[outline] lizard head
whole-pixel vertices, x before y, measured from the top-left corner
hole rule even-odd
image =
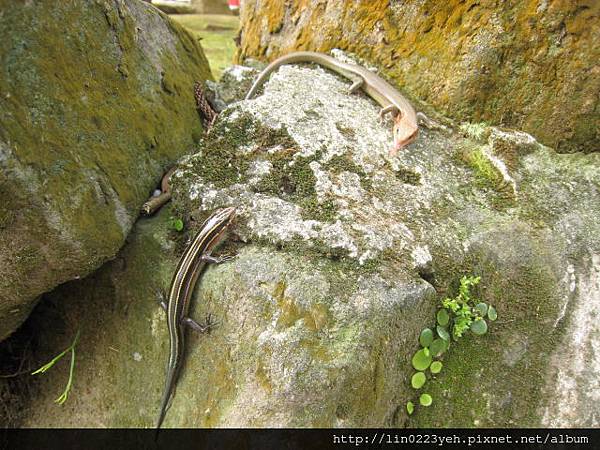
[[[409,121],[403,119],[402,113],[395,114],[393,129],[394,147],[390,152],[390,156],[394,156],[402,149],[414,141],[418,135],[418,125]]]

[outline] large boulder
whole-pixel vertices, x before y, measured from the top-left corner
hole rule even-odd
[[[210,311],[219,324],[208,336],[188,332],[186,360],[165,426],[458,426],[599,426],[597,414],[598,337],[600,242],[598,209],[589,206],[599,204],[600,154],[559,155],[526,134],[474,124],[423,130],[420,138],[395,158],[387,156],[392,140],[390,123],[378,123],[378,107],[363,95],[347,96],[349,83],[320,68],[284,66],[267,82],[263,96],[229,105],[193,155],[182,160],[173,178],[174,202],[155,218],[139,221],[120,256],[86,279],[67,283],[49,294],[32,319],[37,331],[30,360],[42,362],[69,344],[77,329],[81,329],[72,394],[62,409],[52,404],[68,378],[67,362],[31,382],[36,397],[22,396],[23,426],[154,426],[163,387],[168,348],[165,313],[158,307],[156,291],[167,288],[187,238],[168,228],[182,218],[191,234],[212,210],[224,206],[237,205],[239,217],[222,252],[238,254],[234,261],[208,268],[200,280],[191,313],[199,321]],[[427,391],[433,395],[434,404],[407,417],[405,403],[413,398],[411,357],[418,348],[419,331],[435,324],[435,311],[444,296],[455,294],[458,280],[467,273],[482,276],[477,296],[496,307],[499,316],[484,336],[463,338],[444,355],[442,373],[428,378]],[[250,72],[237,69],[230,82]]]
[[[157,183],[165,169],[192,147],[202,131],[193,96],[193,82],[211,77],[208,64],[198,43],[157,9],[138,0],[126,1],[13,2],[0,0],[0,93],[0,199],[0,340],[4,339],[27,317],[39,295],[66,281],[85,276],[114,256],[123,243],[138,215],[139,208]]]
[[[358,54],[385,70],[384,74],[412,96],[457,119],[483,121],[519,128],[533,134],[537,139],[561,152],[598,151],[600,136],[600,72],[597,65],[600,55],[600,2],[593,0],[574,2],[527,0],[502,2],[414,0],[398,2],[378,1],[340,2],[283,2],[279,0],[264,0],[242,3],[239,60],[250,57],[268,60],[295,50],[312,50],[326,52],[335,46]]]

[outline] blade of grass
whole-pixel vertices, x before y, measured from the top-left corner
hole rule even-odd
[[[43,373],[50,369],[54,364],[70,351],[71,353],[71,358],[69,374],[69,378],[66,386],[63,392],[59,397],[55,399],[55,403],[62,405],[67,400],[70,390],[72,386],[75,362],[75,355],[76,357],[75,349],[76,345],[77,345],[80,333],[80,329],[78,329],[74,339],[69,347],[59,354],[46,364],[41,367],[32,373],[32,375]]]
[[[59,360],[68,352],[73,349],[76,344],[77,344],[80,333],[79,329],[73,341],[70,346],[46,364],[41,367],[35,371],[31,373],[33,375],[46,372],[48,370]]]
[[[72,385],[75,361],[75,350],[74,346],[71,350],[72,354],[70,368],[68,383],[63,392],[56,400],[55,398],[55,402],[61,405],[66,401]]]

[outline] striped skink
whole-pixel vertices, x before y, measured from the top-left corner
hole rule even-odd
[[[210,328],[210,322],[204,325],[199,324],[187,316],[190,300],[192,296],[196,282],[206,263],[220,263],[232,259],[232,256],[214,257],[210,254],[222,239],[232,223],[236,213],[235,208],[231,207],[218,210],[209,217],[184,253],[178,265],[173,277],[168,298],[168,304],[160,303],[167,312],[167,321],[170,340],[170,350],[164,391],[161,403],[161,407],[156,427],[157,433],[165,417],[169,402],[172,396],[182,362],[184,345],[184,326],[189,326],[198,332],[207,332]]]
[[[400,150],[415,140],[419,132],[417,114],[409,101],[392,86],[376,74],[361,66],[340,61],[328,55],[315,52],[302,51],[288,54],[273,61],[263,70],[250,89],[245,99],[249,99],[256,93],[258,89],[276,69],[282,65],[301,62],[318,64],[352,80],[354,84],[348,89],[351,94],[361,88],[382,107],[380,117],[388,113],[392,113],[394,120],[393,130],[394,146],[389,152],[392,157]]]

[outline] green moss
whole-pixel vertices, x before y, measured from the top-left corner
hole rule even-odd
[[[478,123],[466,122],[461,124],[459,128],[462,133],[466,137],[470,138],[480,143],[485,143],[490,135],[490,126],[484,122]]]
[[[3,180],[0,180],[0,197],[5,199],[1,208],[0,209],[0,233],[5,232],[9,232],[12,225],[16,224],[18,219],[17,212],[21,210],[24,206],[23,193],[18,194],[15,190],[15,186],[11,186]]]
[[[475,176],[476,185],[478,188],[486,190],[489,194],[489,198],[491,205],[498,209],[503,209],[514,206],[515,202],[515,197],[513,187],[506,181],[498,168],[491,162],[489,158],[479,146],[475,146],[465,145],[457,150],[454,160],[460,164],[464,164],[472,170]]]
[[[252,164],[258,162],[266,162],[270,164],[270,171],[251,187],[253,192],[278,197],[301,207],[301,218],[326,222],[334,222],[337,217],[337,209],[330,198],[319,202],[315,190],[316,178],[310,166],[312,162],[321,160],[322,153],[318,152],[307,157],[298,154],[299,149],[285,128],[273,129],[265,126],[255,120],[250,114],[235,112],[236,116],[235,121],[228,120],[227,114],[234,114],[227,110],[201,145],[201,155],[196,159],[195,163],[204,180],[213,184],[218,188],[223,188],[235,183],[242,183],[248,181],[248,172]],[[341,156],[329,162],[325,167],[335,170],[352,170],[360,173],[366,181],[366,176],[357,165]],[[191,209],[186,205],[181,205],[176,201],[176,210],[183,214]],[[274,152],[266,150],[278,147]]]
[[[330,160],[323,164],[324,169],[328,170],[335,174],[338,174],[345,171],[357,174],[360,178],[360,182],[363,189],[370,191],[372,190],[372,183],[365,171],[351,159],[350,153],[346,153],[343,155],[334,155]]]
[[[40,252],[46,260],[69,261],[66,265],[57,264],[48,277],[39,276],[42,260],[30,268],[39,274],[29,278],[26,289],[17,288],[8,296],[33,297],[49,289],[54,281],[63,281],[95,269],[114,254],[122,244],[141,205],[165,168],[191,149],[202,128],[194,103],[193,83],[211,76],[202,50],[181,27],[168,21],[153,8],[141,14],[136,9],[147,7],[137,3],[112,3],[76,1],[6,9],[0,18],[0,28],[5,30],[3,65],[0,75],[0,110],[5,111],[0,138],[14,154],[7,161],[8,186],[1,189],[19,197],[18,214],[2,215],[0,228],[10,231],[7,226],[24,227],[28,241],[17,245],[34,248],[52,240],[53,245]],[[146,23],[156,24],[161,33],[145,28]],[[169,51],[159,39],[164,35]]]
[[[316,179],[311,168],[308,166],[311,162],[318,159],[319,155],[312,156],[307,158],[302,156],[295,158],[294,157],[298,150],[295,144],[293,147],[288,145],[285,149],[266,156],[264,160],[270,162],[272,166],[271,172],[267,175],[253,188],[255,192],[265,193],[284,198],[298,204],[303,198],[316,196],[315,187]]]
[[[481,149],[474,149],[463,152],[462,157],[467,164],[473,169],[478,180],[483,185],[491,188],[495,188],[503,182],[503,178],[501,174],[491,162]]]
[[[316,220],[325,223],[334,223],[338,216],[338,210],[334,203],[331,199],[327,199],[319,203],[315,195],[304,199],[299,203],[302,209],[301,213],[301,217],[306,220]]]
[[[294,194],[299,198],[303,198],[316,196],[315,186],[316,182],[316,178],[310,166],[310,163],[319,159],[320,155],[318,153],[308,158],[303,157],[296,159],[289,173],[290,175],[290,180],[295,180]]]
[[[297,148],[285,128],[275,129],[263,125],[256,121],[249,113],[234,112],[241,115],[233,123],[227,119],[227,115],[234,114],[233,110],[227,110],[216,123],[204,142],[201,149],[202,153],[198,163],[202,170],[203,178],[220,188],[226,187],[235,183],[248,181],[247,173],[252,161],[256,161],[256,155],[262,156],[264,160],[269,161],[280,169],[286,169],[286,173],[280,174],[279,179],[265,179],[257,187],[258,192],[278,193],[282,189],[288,189],[285,179],[286,175],[292,172],[306,171],[300,163],[300,169],[287,168]],[[267,149],[281,144],[285,150],[267,154]],[[253,147],[249,152],[243,151],[249,144]],[[299,189],[304,189],[308,182],[304,181]]]
[[[213,183],[218,187],[224,187],[240,181],[245,175],[249,167],[249,160],[241,152],[239,148],[249,142],[246,133],[251,131],[254,124],[253,120],[249,116],[245,116],[240,119],[240,126],[232,129],[225,129],[224,121],[218,121],[209,135],[203,148],[208,148],[212,151],[203,151],[201,161],[204,176],[209,181]]]
[[[560,333],[552,331],[552,320],[558,312],[558,295],[553,288],[558,283],[549,262],[553,257],[545,247],[537,244],[521,229],[490,237],[499,253],[505,257],[516,251],[515,255],[507,259],[503,266],[499,267],[498,260],[489,254],[490,250],[476,251],[467,261],[463,261],[459,270],[454,273],[440,270],[435,276],[450,288],[446,291],[439,289],[441,297],[456,292],[461,273],[475,273],[481,276],[481,283],[473,291],[473,295],[498,309],[499,317],[485,336],[468,336],[453,344],[443,358],[444,370],[428,382],[427,389],[434,399],[434,405],[429,408],[419,408],[408,424],[417,427],[450,427],[531,426],[539,426],[539,403],[543,396],[544,383],[537,382],[540,373],[546,373],[549,362],[548,356],[560,340]],[[510,368],[505,361],[507,353],[513,351],[506,343],[519,343],[528,349]],[[489,355],[499,355],[495,359]]]
[[[406,168],[402,167],[395,171],[395,175],[396,179],[397,179],[403,183],[412,185],[417,186],[421,184],[420,179],[421,181],[421,175],[413,170]]]

